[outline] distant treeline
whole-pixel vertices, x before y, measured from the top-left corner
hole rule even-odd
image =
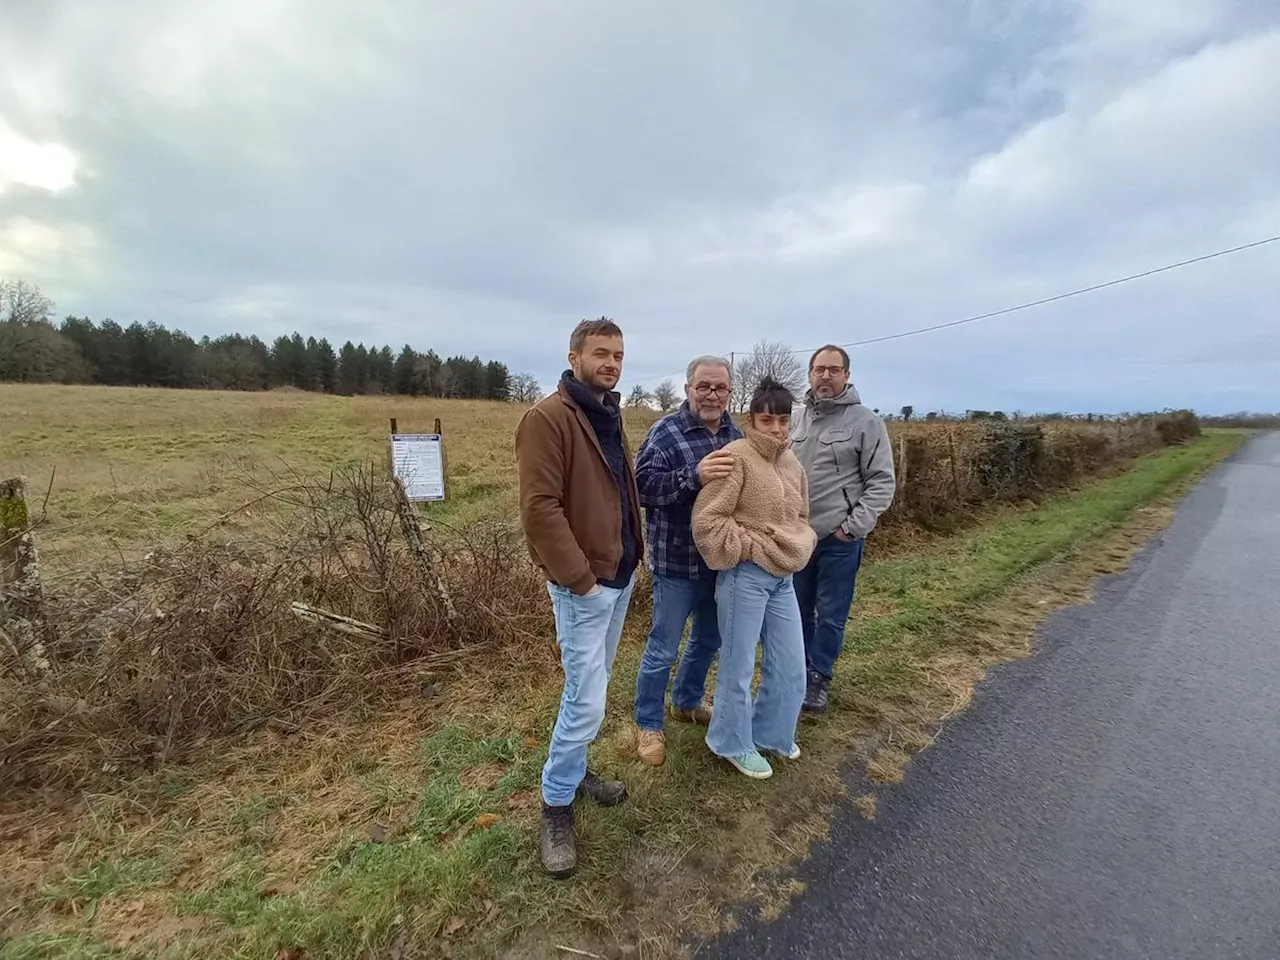
[[[371,347],[347,341],[336,351],[327,339],[305,338],[299,333],[280,337],[269,345],[255,336],[235,334],[197,340],[157,323],[121,325],[109,319],[97,324],[87,318],[71,316],[56,327],[45,319],[0,321],[0,381],[247,390],[293,387],[302,390],[347,395],[387,393],[472,399],[509,400],[512,376],[504,363],[460,356],[443,359],[431,350],[422,353],[406,345],[395,355],[389,346]]]

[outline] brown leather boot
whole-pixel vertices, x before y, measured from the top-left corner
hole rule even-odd
[[[669,716],[674,720],[706,726],[710,724],[712,716],[712,707],[704,702],[695,707],[688,709],[678,707],[672,704],[669,709]]]

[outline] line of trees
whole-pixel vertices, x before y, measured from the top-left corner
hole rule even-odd
[[[529,402],[538,385],[530,376],[512,375],[504,363],[460,356],[441,358],[432,350],[421,352],[406,344],[396,355],[389,346],[369,347],[348,341],[335,350],[328,340],[294,334],[279,337],[269,345],[257,337],[234,334],[196,340],[180,330],[172,331],[157,323],[121,325],[110,319],[97,323],[85,317],[68,316],[58,327],[52,323],[54,304],[35,287],[22,281],[0,281],[0,381],[78,383],[130,386],[251,390],[285,387],[342,395],[389,393],[406,395]]]

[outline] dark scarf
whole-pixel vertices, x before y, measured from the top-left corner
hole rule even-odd
[[[606,392],[602,402],[592,390],[574,376],[571,370],[565,370],[561,380],[571,397],[588,418],[618,486],[620,495],[622,542],[622,555],[614,580],[599,580],[600,586],[622,588],[628,584],[638,564],[639,546],[631,521],[632,507],[622,436],[620,397],[616,392]]]

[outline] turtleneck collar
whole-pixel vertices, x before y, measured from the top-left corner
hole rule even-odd
[[[754,429],[748,424],[744,431],[745,437],[752,446],[762,457],[771,462],[776,461],[788,445],[789,440],[779,440]]]

